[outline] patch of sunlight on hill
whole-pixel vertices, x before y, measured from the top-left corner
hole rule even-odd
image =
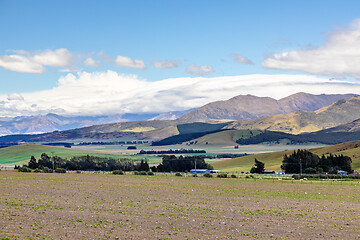
[[[134,127],[136,128],[122,130],[122,132],[145,132],[155,130],[157,129],[153,127]]]
[[[322,128],[320,128],[312,124],[310,124],[300,129],[298,132],[292,134],[298,134],[303,133],[314,132],[322,130]]]

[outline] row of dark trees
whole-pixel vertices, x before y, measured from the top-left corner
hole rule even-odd
[[[83,142],[76,144],[79,145],[123,145],[127,144],[125,145],[132,144],[139,144],[148,143],[148,141],[145,141],[140,140],[136,141],[122,141],[106,142],[99,141],[97,142]]]
[[[149,171],[149,166],[146,160],[134,161],[130,159],[119,159],[105,158],[87,155],[85,156],[76,156],[71,158],[70,160],[61,158],[62,157],[56,156],[52,157],[52,158],[45,153],[44,152],[38,160],[33,156],[31,158],[29,162],[27,167],[31,169],[35,169],[37,168],[42,169],[46,167],[51,169],[52,168],[63,168],[69,170],[84,170],[107,171],[121,170],[124,171]]]
[[[162,161],[163,162],[156,167],[157,168],[152,168],[153,171],[164,172],[181,172],[190,171],[190,170],[195,168],[195,163],[197,169],[208,169],[210,170],[214,168],[210,165],[211,164],[206,163],[204,159],[200,157],[196,156],[181,156],[177,157],[174,155],[168,155],[163,157]]]
[[[174,154],[191,153],[206,153],[206,151],[205,150],[201,150],[185,149],[178,149],[174,150],[170,149],[171,150],[157,150],[159,151],[154,150],[150,150],[144,151],[146,150],[142,150],[137,154]]]
[[[129,159],[119,159],[105,158],[87,155],[85,156],[80,156],[72,157],[70,160],[62,158],[58,156],[50,157],[44,152],[38,160],[32,155],[27,167],[31,169],[42,169],[47,168],[51,169],[62,168],[68,170],[83,170],[106,171],[122,170],[123,171],[144,171],[146,172],[150,170],[154,172],[185,172],[195,168],[195,163],[197,169],[214,169],[211,165],[207,164],[203,158],[196,156],[181,156],[177,157],[174,155],[167,155],[162,158],[162,163],[157,166],[154,166],[150,168],[148,162],[144,160],[136,161]]]
[[[327,156],[323,155],[321,157],[306,150],[298,150],[290,155],[284,155],[281,167],[286,173],[309,173],[322,172],[337,173],[338,170],[342,170],[352,174],[353,171],[351,165],[352,161],[350,157],[342,155],[333,155],[331,154]]]

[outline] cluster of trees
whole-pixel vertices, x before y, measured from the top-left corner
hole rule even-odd
[[[196,156],[179,156],[178,158],[174,155],[170,155],[168,156],[164,156],[162,160],[162,163],[160,164],[156,167],[151,167],[152,171],[163,172],[181,172],[190,171],[190,170],[195,168],[195,161],[196,163],[196,168],[199,169],[208,169],[210,170],[214,168],[209,164],[207,164],[203,158]]]
[[[155,150],[151,150],[145,151],[146,150],[142,150],[137,154],[174,154],[191,153],[206,153],[206,151],[205,150],[201,150],[185,149],[174,150],[170,149],[171,150],[161,150],[157,151]]]
[[[264,163],[260,161],[255,158],[255,166],[251,168],[250,173],[256,173],[260,174],[264,172],[263,171],[265,170],[265,165]]]
[[[134,161],[130,159],[119,159],[105,158],[93,156],[85,155],[87,156],[76,156],[71,158],[70,160],[61,158],[62,157],[56,156],[52,157],[52,158],[45,153],[44,152],[38,160],[33,156],[31,158],[27,166],[27,167],[31,169],[35,169],[52,168],[50,169],[63,168],[69,170],[84,170],[107,171],[121,170],[124,171],[149,171],[149,166],[146,160]]]
[[[138,140],[140,141],[122,141],[106,142],[101,141],[95,142],[82,142],[77,145],[117,145],[134,144],[139,144],[148,143],[148,141],[144,141]]]
[[[323,155],[321,157],[306,150],[296,150],[293,154],[289,155],[284,155],[281,167],[286,173],[310,173],[308,174],[319,172],[324,172],[335,173],[339,170],[347,171],[348,173],[352,173],[351,165],[352,161],[350,157],[342,155],[333,155],[331,154],[327,156]]]

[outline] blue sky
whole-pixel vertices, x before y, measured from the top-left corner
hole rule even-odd
[[[76,88],[80,83],[92,93],[94,86],[105,95],[124,94],[120,91],[113,94],[113,89],[125,83],[137,89],[145,86],[158,89],[152,93],[153,97],[167,91],[169,96],[164,98],[165,104],[155,111],[183,110],[192,104],[180,104],[188,100],[198,106],[209,101],[229,98],[234,94],[250,94],[267,95],[279,98],[296,91],[292,86],[305,81],[299,81],[297,76],[301,74],[306,79],[320,78],[311,82],[317,86],[312,93],[358,91],[359,73],[349,62],[356,63],[360,57],[355,49],[360,47],[358,40],[350,39],[359,31],[360,1],[321,0],[315,1],[170,1],[15,1],[0,0],[0,101],[2,96],[4,106],[0,107],[0,115],[43,113],[49,111],[77,114],[91,113],[79,97]],[[236,76],[241,81],[254,74],[261,74],[259,82],[252,80],[254,84],[236,91],[229,91],[215,95],[187,96],[184,92],[178,93],[182,98],[176,101],[169,97],[173,94],[170,85],[177,85],[178,81],[188,81],[190,86],[200,79],[213,82],[215,89],[224,84],[234,84]],[[289,76],[289,91],[259,90],[262,82],[279,75]],[[136,104],[125,99],[113,99],[120,103],[107,111],[129,112],[149,111],[153,107],[128,109],[129,104]],[[67,100],[79,103],[76,109],[68,103],[56,110],[54,105],[56,101],[67,102],[61,99],[53,100],[52,106],[45,106],[46,99],[55,94],[63,94]],[[321,88],[324,79],[337,78],[342,88]],[[88,74],[87,81],[80,79],[84,72]],[[103,73],[104,79],[98,79],[96,85],[94,79]],[[348,38],[350,43],[346,46],[341,46]],[[117,80],[108,80],[116,73]],[[14,98],[23,102],[8,102]],[[99,97],[95,102],[103,101],[103,97]],[[138,103],[146,100],[137,98]],[[354,49],[354,54],[347,54]],[[230,77],[225,80],[220,77]]]

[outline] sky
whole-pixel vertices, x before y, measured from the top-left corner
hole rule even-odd
[[[184,110],[201,106],[213,101],[225,100],[240,94],[248,94],[279,99],[298,92],[317,94],[353,93],[360,94],[360,0],[316,0],[291,1],[274,0],[232,1],[200,0],[194,1],[180,0],[78,1],[32,1],[0,0],[0,117],[54,113],[65,115],[104,115],[130,113],[151,113]]]

